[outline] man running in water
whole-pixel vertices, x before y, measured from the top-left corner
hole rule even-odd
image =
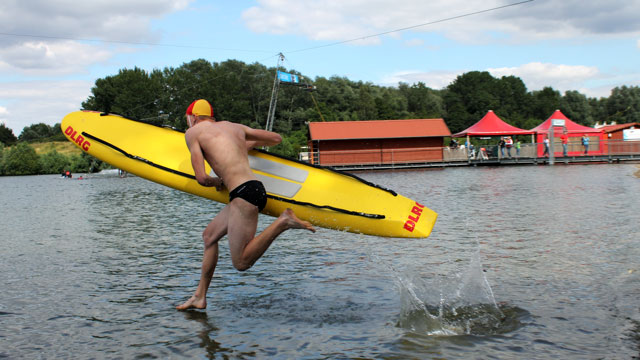
[[[282,140],[281,136],[273,132],[255,129],[239,124],[214,120],[212,106],[205,100],[200,99],[193,102],[186,111],[189,129],[185,133],[186,142],[190,152],[192,164],[197,182],[203,186],[230,189],[229,202],[214,218],[203,231],[204,253],[199,284],[193,296],[176,309],[183,310],[193,308],[202,309],[206,308],[206,296],[218,259],[218,242],[224,235],[228,235],[230,252],[233,265],[239,271],[246,271],[261,257],[278,235],[291,228],[304,229],[315,232],[314,228],[309,222],[298,219],[291,209],[287,209],[270,225],[256,236],[258,213],[265,207],[267,200],[264,187],[249,168],[248,150],[254,147],[278,145]],[[219,177],[213,177],[205,173],[205,160]]]

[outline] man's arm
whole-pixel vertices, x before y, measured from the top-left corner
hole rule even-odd
[[[188,147],[191,154],[191,160],[192,166],[194,170],[196,179],[199,184],[206,187],[210,187],[215,186],[217,190],[221,190],[223,185],[221,178],[215,178],[208,175],[205,171],[204,156],[198,141],[187,136],[186,138]]]
[[[264,146],[273,146],[278,144],[282,142],[282,137],[277,133],[265,130],[255,129],[242,125],[245,132],[245,137],[248,149],[255,147]]]

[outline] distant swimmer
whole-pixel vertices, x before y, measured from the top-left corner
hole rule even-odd
[[[239,124],[216,120],[209,102],[201,99],[193,102],[187,109],[186,116],[189,128],[184,135],[191,155],[191,160],[196,179],[202,186],[230,189],[229,202],[213,219],[203,232],[204,250],[199,284],[193,296],[176,309],[181,310],[194,308],[201,309],[207,308],[206,296],[218,259],[218,242],[223,236],[228,235],[232,263],[237,270],[244,271],[250,268],[265,252],[278,235],[289,229],[304,229],[315,232],[314,228],[309,222],[298,219],[291,209],[287,209],[270,225],[256,236],[259,212],[267,205],[267,195],[263,185],[251,171],[248,158],[248,150],[256,147],[278,145],[282,140],[281,136],[273,132],[255,129]],[[213,177],[205,173],[205,161],[209,164],[218,177]]]

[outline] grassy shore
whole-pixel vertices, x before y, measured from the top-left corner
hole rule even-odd
[[[38,155],[44,154],[54,150],[63,155],[68,156],[76,154],[80,155],[83,151],[69,141],[49,141],[51,142],[32,143],[30,144],[35,150]]]

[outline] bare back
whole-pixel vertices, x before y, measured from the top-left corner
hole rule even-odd
[[[197,178],[204,175],[204,159],[212,167],[215,172],[223,181],[227,188],[231,190],[247,181],[257,179],[249,167],[247,151],[248,147],[265,145],[269,146],[278,144],[282,139],[277,133],[261,130],[252,129],[244,125],[222,121],[199,121],[196,125],[190,128],[185,134],[186,141],[192,156],[192,162]]]
[[[244,182],[255,179],[255,177],[250,169],[248,161],[246,145],[246,136],[242,125],[224,122],[203,121],[188,130],[185,135],[187,143],[193,155],[193,147],[197,146],[201,149],[203,157],[216,173],[224,182],[228,189],[233,189]]]

